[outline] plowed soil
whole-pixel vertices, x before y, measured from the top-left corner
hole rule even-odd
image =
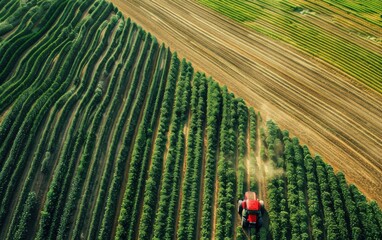
[[[292,135],[297,136],[303,144],[307,144],[313,153],[317,152],[336,169],[342,171],[346,174],[348,181],[355,183],[366,196],[376,200],[382,207],[382,158],[380,152],[382,148],[382,95],[362,86],[349,76],[320,60],[305,54],[281,42],[264,37],[192,1],[139,1],[111,0],[121,11],[178,53],[180,57],[185,57],[192,62],[195,68],[205,72],[221,83],[227,85],[232,92],[245,99],[248,104],[261,111],[263,118],[275,120],[282,129],[288,129]]]

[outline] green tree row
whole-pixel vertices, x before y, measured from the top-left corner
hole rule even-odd
[[[175,52],[172,56],[171,64],[161,109],[160,114],[158,130],[153,153],[151,160],[151,166],[148,172],[148,178],[145,186],[143,203],[142,216],[141,218],[138,232],[140,237],[145,238],[149,238],[152,232],[147,230],[153,226],[149,223],[154,220],[152,216],[155,211],[157,198],[159,187],[156,181],[161,178],[163,161],[164,156],[163,155],[165,151],[167,139],[167,133],[169,129],[174,106],[175,90],[177,85],[179,69],[179,60]]]
[[[215,181],[217,165],[218,142],[219,128],[221,116],[221,110],[222,98],[220,89],[219,85],[210,78],[208,80],[207,95],[206,126],[207,145],[206,152],[204,185],[203,186],[202,216],[201,223],[201,233],[200,235],[201,239],[210,239],[212,231],[213,211],[214,201],[215,185]]]

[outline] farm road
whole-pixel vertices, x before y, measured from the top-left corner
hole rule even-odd
[[[308,145],[313,153],[317,152],[337,170],[342,170],[350,182],[354,182],[368,197],[376,200],[382,207],[382,195],[378,194],[382,191],[382,158],[379,152],[382,147],[382,96],[372,90],[366,89],[349,76],[321,61],[305,54],[281,42],[264,37],[192,1],[166,1],[162,0],[148,1],[111,0],[121,11],[178,53],[180,57],[185,57],[192,62],[195,68],[205,72],[219,82],[226,85],[237,95],[245,99],[248,104],[261,112],[263,118],[275,120],[282,129],[288,129],[292,135],[299,137],[301,143]]]

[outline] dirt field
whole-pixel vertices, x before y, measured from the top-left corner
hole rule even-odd
[[[139,1],[111,0],[121,11],[178,53],[180,57],[186,57],[197,70],[202,70],[219,82],[228,86],[236,95],[244,98],[248,104],[260,111],[264,119],[274,119],[282,129],[288,129],[292,135],[299,137],[300,141],[319,154],[336,169],[342,170],[350,182],[354,182],[368,197],[376,200],[382,207],[382,195],[378,194],[382,191],[382,158],[379,152],[382,147],[382,96],[360,85],[353,79],[319,60],[304,54],[282,43],[261,36],[250,30],[191,1]]]

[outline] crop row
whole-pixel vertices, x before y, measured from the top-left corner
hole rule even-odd
[[[175,106],[172,104],[175,97],[175,91],[177,84],[179,68],[179,60],[176,54],[173,54],[170,69],[164,94],[163,102],[160,113],[160,117],[157,135],[154,146],[154,151],[152,155],[150,168],[148,172],[148,177],[144,192],[142,215],[139,227],[139,236],[149,238],[152,233],[147,230],[151,228],[151,225],[145,223],[153,221],[152,216],[151,216],[156,206],[156,201],[159,187],[155,180],[161,178],[162,167],[163,163],[163,154],[165,150],[167,139],[167,133],[170,127],[171,115]]]
[[[268,186],[268,194],[270,203],[269,212],[273,237],[279,239],[288,239],[292,238],[307,239],[377,239],[381,237],[379,227],[380,210],[377,210],[375,202],[367,203],[365,197],[359,193],[358,189],[353,185],[348,186],[342,173],[335,174],[332,167],[328,165],[318,156],[312,158],[308,148],[300,145],[297,138],[290,139],[287,131],[281,132],[273,122],[267,122],[268,134],[266,141],[268,145],[268,158],[271,146],[283,140],[283,153],[280,157],[276,150],[276,157],[271,160],[275,167],[279,164],[281,156],[286,176],[280,176],[270,182]]]
[[[145,103],[146,95],[148,95],[147,91],[149,88],[151,73],[154,66],[153,62],[157,56],[158,44],[156,40],[151,38],[151,34],[147,34],[146,37],[145,44],[143,47],[143,53],[148,52],[148,56],[144,57],[146,61],[142,72],[138,74],[137,70],[133,76],[133,83],[137,82],[141,82],[141,85],[136,95],[134,104],[132,107],[132,111],[128,126],[126,129],[125,137],[123,141],[123,145],[115,166],[114,175],[110,186],[104,214],[98,238],[101,239],[105,239],[109,238],[116,213],[116,203],[118,200],[122,183],[126,163],[133,141],[136,128],[139,122],[140,113],[144,110],[143,105]],[[137,69],[141,69],[143,62],[139,61],[138,64]],[[149,45],[151,46],[149,51]]]
[[[203,152],[204,130],[206,94],[206,80],[205,76],[198,72],[194,77],[190,105],[190,112],[191,116],[189,125],[187,145],[186,166],[182,187],[182,200],[180,206],[179,220],[177,234],[177,239],[195,239],[197,229],[199,196],[201,177],[201,164],[203,160]]]
[[[205,176],[203,188],[203,198],[201,222],[201,233],[200,235],[201,239],[210,239],[211,237],[213,216],[213,209],[214,203],[215,183],[218,154],[217,147],[218,149],[218,141],[219,129],[221,114],[221,105],[222,99],[219,85],[211,79],[208,79],[207,92],[207,100],[206,123],[206,131],[207,143],[205,165]]]
[[[139,236],[145,238],[146,233],[142,234],[142,223],[151,222],[148,224],[153,224],[153,239],[165,239],[172,238],[174,223],[170,223],[174,218],[174,213],[170,214],[170,206],[177,209],[177,201],[179,194],[180,173],[180,168],[183,164],[184,140],[183,128],[186,118],[189,106],[188,101],[190,89],[190,83],[193,73],[193,67],[183,59],[181,63],[181,69],[175,92],[174,106],[171,121],[171,125],[169,139],[169,148],[166,155],[165,152],[165,161],[162,174],[162,179],[160,184],[158,200],[158,208],[154,219],[147,221],[149,216],[147,212],[143,212],[140,228]]]
[[[218,181],[218,194],[216,214],[216,237],[221,238],[232,237],[233,229],[234,212],[236,196],[235,188],[236,182],[236,176],[234,162],[236,162],[236,127],[236,102],[232,94],[228,92],[227,87],[222,87],[222,119],[220,129],[220,148],[217,171]]]
[[[161,101],[166,83],[166,70],[168,65],[169,53],[163,46],[161,46],[160,55],[165,64],[163,69],[158,69],[162,61],[157,61],[157,67],[153,77],[153,83],[150,92],[148,101],[146,103],[146,110],[142,118],[142,121],[139,127],[131,159],[127,183],[119,216],[116,237],[118,239],[133,238],[135,226],[137,222],[137,211],[140,201],[140,194],[144,188],[144,181],[149,159],[149,152],[151,148],[151,141],[153,134],[152,129],[155,128],[156,111],[157,113],[161,106]]]

